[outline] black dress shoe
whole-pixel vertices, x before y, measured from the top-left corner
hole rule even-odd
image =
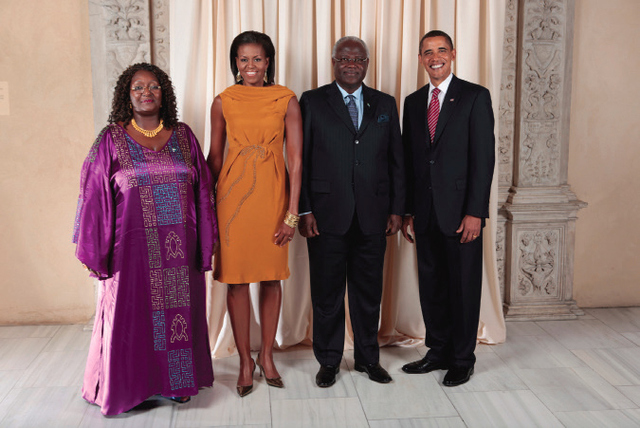
[[[405,364],[402,368],[404,372],[412,374],[421,374],[428,373],[435,370],[444,370],[449,368],[449,364],[442,362],[438,362],[429,360],[426,356],[420,360]]]
[[[321,366],[316,376],[316,384],[320,387],[326,388],[332,386],[336,381],[336,376],[339,371],[339,366],[325,365],[321,365]]]
[[[359,364],[355,363],[355,370],[359,372],[367,372],[369,379],[379,383],[388,383],[392,381],[392,379],[388,373],[379,363],[364,365]]]
[[[461,385],[469,381],[474,372],[474,367],[452,367],[445,376],[443,381],[443,385],[451,387]]]

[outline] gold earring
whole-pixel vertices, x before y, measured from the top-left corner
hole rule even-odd
[[[132,108],[132,104],[130,102],[130,106],[129,104],[130,108],[130,110],[134,109]]]
[[[263,78],[265,84],[268,84],[269,83],[266,72]]]
[[[238,71],[235,78],[236,82],[239,83],[242,81],[242,77],[239,71]]]

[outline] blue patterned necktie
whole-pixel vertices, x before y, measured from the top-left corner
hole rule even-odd
[[[346,104],[352,121],[355,129],[358,130],[358,112],[357,107],[355,101],[355,96],[351,95],[346,95],[349,100],[347,104]]]

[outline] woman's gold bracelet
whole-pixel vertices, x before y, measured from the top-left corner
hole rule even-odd
[[[299,222],[300,218],[300,216],[292,214],[288,210],[285,215],[284,222],[287,226],[288,226],[295,229],[297,226]]]

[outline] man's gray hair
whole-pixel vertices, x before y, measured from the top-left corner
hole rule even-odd
[[[353,41],[361,44],[364,48],[365,49],[367,58],[369,58],[369,50],[365,42],[361,39],[357,37],[353,36],[345,36],[336,41],[336,42],[333,47],[332,52],[332,57],[335,58],[337,51],[337,47],[342,43],[348,41]]]

